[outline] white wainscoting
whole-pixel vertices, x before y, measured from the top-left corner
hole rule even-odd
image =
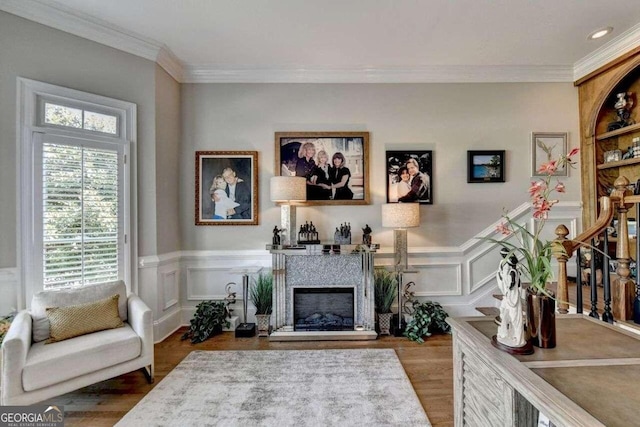
[[[220,300],[226,298],[226,285],[232,282],[237,298],[233,313],[243,319],[242,275],[230,273],[232,269],[245,266],[261,266],[267,269],[271,267],[271,255],[265,250],[228,251],[186,251],[151,257],[140,257],[139,270],[143,297],[148,304],[154,307],[154,330],[157,341],[161,341],[182,325],[188,325],[198,303],[207,299]],[[428,299],[440,302],[451,316],[467,316],[478,315],[475,306],[497,306],[497,302],[492,296],[497,290],[495,275],[500,258],[499,245],[482,239],[493,238],[500,241],[507,237],[495,233],[495,228],[501,221],[499,220],[459,247],[439,247],[409,248],[409,264],[417,273],[405,274],[405,283],[411,281],[415,283],[413,290],[419,299]],[[581,203],[560,203],[554,207],[545,227],[543,239],[555,238],[553,231],[558,224],[565,224],[570,231],[570,237],[577,235],[576,231],[581,229]],[[533,227],[529,204],[524,204],[510,213],[512,220],[524,226]],[[381,248],[375,259],[376,265],[390,265],[393,261],[392,248]],[[568,261],[569,275],[575,275],[575,261]],[[247,317],[248,321],[253,321],[254,308],[249,303]],[[156,284],[149,282],[154,276]]]

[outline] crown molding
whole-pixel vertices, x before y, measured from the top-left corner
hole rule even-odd
[[[184,67],[182,62],[167,46],[163,45],[160,49],[157,56],[156,63],[161,67],[179,83],[183,83],[184,75]]]
[[[639,23],[586,56],[578,61],[574,65],[574,72],[573,81],[576,81],[594,71],[614,60],[635,48],[640,47],[640,23]]]
[[[577,80],[640,45],[640,23],[577,62],[572,66],[473,66],[469,65],[408,67],[404,68],[374,68],[366,67],[345,69],[340,68],[309,69],[304,67],[272,68],[228,68],[194,64],[186,65],[162,43],[94,17],[74,10],[53,0],[0,0],[0,10],[155,62],[164,69],[179,83],[437,83],[572,82]]]
[[[7,12],[32,21],[90,40],[134,55],[142,58],[156,62],[178,81],[182,73],[182,65],[176,56],[165,46],[161,43],[94,17],[74,10],[52,0],[33,0],[29,1],[19,0],[0,0],[0,10]]]
[[[333,68],[319,69],[297,68],[263,69],[254,68],[232,69],[224,69],[208,66],[186,65],[183,79],[184,83],[473,83],[496,82],[573,82],[573,69],[569,66],[429,66],[406,68],[361,68],[341,69]]]

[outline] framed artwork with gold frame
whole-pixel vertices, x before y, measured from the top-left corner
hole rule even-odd
[[[305,176],[307,180],[307,205],[351,205],[370,204],[369,173],[369,132],[276,132],[275,137],[275,174],[282,176]]]
[[[258,225],[258,151],[196,151],[195,156],[195,225]]]

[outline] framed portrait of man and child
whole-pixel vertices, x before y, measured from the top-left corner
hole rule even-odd
[[[195,157],[195,225],[258,225],[258,151],[197,151]]]
[[[305,176],[307,187],[307,205],[329,205],[370,204],[368,158],[369,132],[277,132],[275,136],[276,175],[287,176]]]
[[[387,181],[387,203],[410,202],[417,202],[423,204],[433,204],[433,152],[424,150],[397,150],[393,151],[386,151]]]

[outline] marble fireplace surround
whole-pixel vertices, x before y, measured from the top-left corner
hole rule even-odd
[[[339,339],[352,340],[373,339],[377,337],[374,328],[373,275],[373,253],[376,247],[362,247],[362,245],[306,245],[293,247],[273,246],[268,247],[273,256],[274,290],[274,332],[270,335],[270,340],[326,340]],[[294,292],[295,288],[354,288],[354,331],[294,331]]]

